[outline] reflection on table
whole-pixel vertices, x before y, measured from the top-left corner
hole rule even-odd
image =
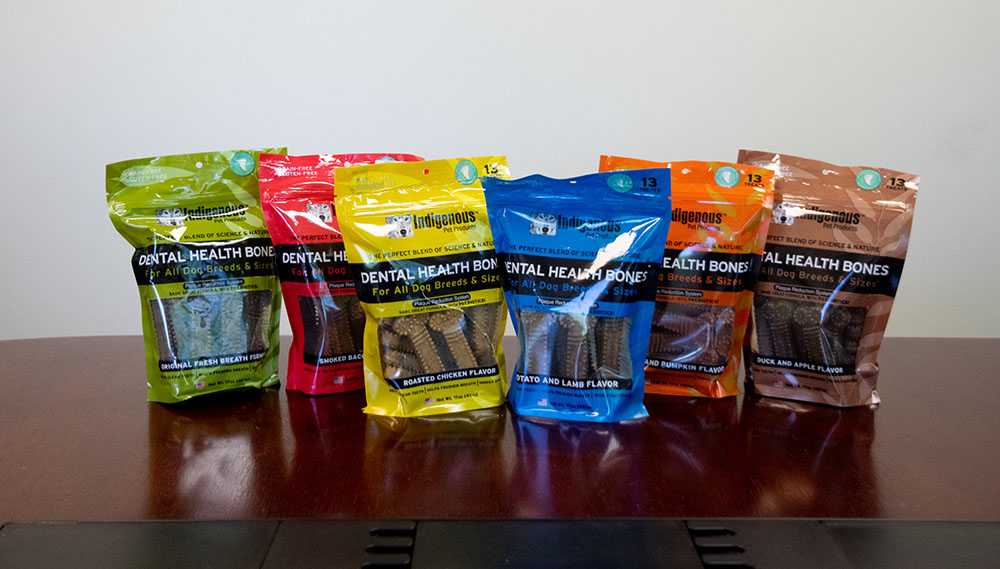
[[[883,347],[880,407],[841,409],[749,396],[718,400],[647,396],[648,418],[617,424],[562,422],[519,416],[504,408],[410,420],[363,415],[364,392],[312,397],[276,388],[208,396],[172,406],[145,402],[141,337],[107,337],[0,342],[0,451],[0,513],[8,520],[119,520],[164,519],[522,517],[718,517],[741,516],[863,517],[1000,520],[995,472],[1000,471],[1000,392],[991,385],[1000,361],[1000,340],[887,339]]]
[[[650,418],[610,424],[558,421],[514,415],[507,407],[421,418],[362,415],[363,393],[314,397],[292,392],[283,400],[273,388],[257,394],[175,406],[149,405],[150,454],[153,479],[148,510],[149,517],[249,517],[265,511],[265,516],[486,517],[692,516],[726,516],[738,512],[756,516],[801,516],[862,517],[879,515],[879,496],[871,458],[875,410],[866,408],[843,410],[755,397],[714,400],[667,397],[647,397]]]
[[[280,472],[285,458],[285,447],[274,444],[276,434],[281,432],[282,414],[276,412],[281,406],[276,389],[233,394],[222,394],[171,406],[150,403],[148,421],[150,478],[147,514],[151,518],[244,518],[274,507],[269,485]]]
[[[753,488],[744,495],[754,497],[748,507],[754,516],[851,517],[876,517],[880,515],[879,489],[875,478],[871,452],[875,434],[875,408],[866,407],[838,409],[790,401],[750,396],[743,399],[740,422],[746,457],[745,483]]]

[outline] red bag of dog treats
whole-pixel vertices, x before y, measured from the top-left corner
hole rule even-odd
[[[355,390],[364,388],[362,358],[365,317],[358,301],[344,251],[344,246],[334,209],[334,169],[338,167],[394,161],[422,161],[420,157],[408,154],[366,154],[291,156],[272,154],[261,154],[259,170],[261,201],[265,221],[275,248],[276,265],[293,335],[289,356],[287,388],[315,395]]]

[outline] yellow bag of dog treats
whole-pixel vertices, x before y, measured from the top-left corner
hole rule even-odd
[[[364,339],[364,369],[367,403],[365,413],[399,416],[421,416],[499,406],[504,403],[506,369],[501,345],[506,311],[480,175],[510,178],[505,157],[476,158],[404,163],[388,163],[340,168],[335,171],[335,206],[359,299],[366,315]]]

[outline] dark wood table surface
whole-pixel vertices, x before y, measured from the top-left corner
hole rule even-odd
[[[0,521],[75,521],[171,519],[354,518],[773,517],[850,517],[908,519],[1000,520],[1000,340],[887,338],[880,354],[882,404],[877,408],[838,409],[753,397],[712,400],[647,396],[650,418],[622,424],[544,422],[518,417],[507,409],[406,420],[363,415],[364,393],[312,397],[278,388],[203,398],[172,406],[146,402],[142,342],[139,336],[15,340],[0,342]]]

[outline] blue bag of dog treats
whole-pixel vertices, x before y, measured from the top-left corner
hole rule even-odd
[[[588,175],[570,179],[555,179],[536,175],[512,181],[482,178],[496,251],[500,261],[508,307],[522,349],[513,373],[508,399],[516,412],[526,415],[586,421],[613,422],[644,417],[644,366],[659,275],[671,214],[669,168],[660,168]]]

